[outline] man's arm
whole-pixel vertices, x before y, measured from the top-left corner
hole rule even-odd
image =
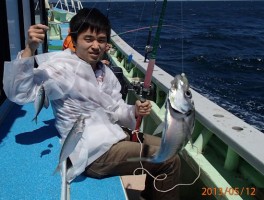
[[[18,55],[18,59],[9,62],[5,62],[4,71],[3,82],[4,90],[7,96],[10,100],[19,104],[23,104],[34,100],[36,91],[38,86],[34,82],[34,60],[33,56],[40,43],[42,43],[45,37],[45,32],[49,29],[46,25],[38,24],[37,25],[33,25],[29,27],[28,34],[28,40],[25,49]]]
[[[28,31],[28,39],[26,47],[22,53],[21,56],[23,58],[33,56],[40,43],[43,43],[45,36],[47,30],[49,29],[48,26],[41,24],[31,25]]]

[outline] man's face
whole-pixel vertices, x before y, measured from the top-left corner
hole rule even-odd
[[[94,68],[96,67],[96,63],[100,60],[105,51],[107,43],[107,37],[106,33],[101,32],[97,33],[94,31],[93,33],[89,28],[88,30],[79,34],[77,38],[76,51],[76,55],[88,63]]]

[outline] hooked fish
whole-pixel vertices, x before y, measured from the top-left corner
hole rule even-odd
[[[61,165],[63,161],[65,161],[74,150],[77,144],[81,138],[85,127],[85,120],[86,118],[81,114],[77,119],[74,124],[72,128],[65,139],[62,146],[59,158],[59,163],[54,172],[54,174],[61,169]]]
[[[195,108],[191,92],[189,88],[189,83],[184,73],[175,76],[171,83],[171,87],[169,91],[166,103],[166,109],[165,116],[164,125],[160,125],[155,132],[159,133],[162,129],[160,127],[163,127],[162,135],[161,144],[159,151],[152,157],[148,158],[141,158],[137,160],[146,161],[156,163],[164,162],[180,151],[184,147],[188,141],[191,141],[191,136],[194,128],[195,118]],[[136,161],[136,159],[132,158],[131,157],[130,161]],[[157,130],[161,129],[160,131]]]
[[[34,119],[37,125],[37,117],[42,109],[43,107],[48,108],[49,106],[49,101],[47,96],[45,92],[45,89],[42,83],[37,93],[37,95],[34,102],[35,111],[35,115],[33,119],[31,120],[34,121]]]

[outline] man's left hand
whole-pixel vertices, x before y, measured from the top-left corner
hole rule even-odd
[[[140,114],[140,116],[145,116],[150,114],[152,107],[151,102],[148,100],[144,101],[146,102],[142,102],[138,100],[137,100],[135,104],[135,113],[137,118]]]

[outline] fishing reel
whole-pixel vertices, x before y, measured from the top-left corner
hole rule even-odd
[[[153,48],[154,47],[150,45],[146,45],[145,48],[145,53],[147,53],[147,54],[151,52],[152,52]]]
[[[145,48],[145,57],[144,61],[145,63],[148,55],[148,54],[152,52],[153,48],[154,47],[150,45],[146,45]]]
[[[144,99],[146,99],[154,101],[155,99],[155,93],[154,84],[151,83],[150,87],[148,88],[144,88],[144,82],[139,79],[138,79],[133,80],[130,84],[130,90],[133,90],[135,93],[136,94]]]

